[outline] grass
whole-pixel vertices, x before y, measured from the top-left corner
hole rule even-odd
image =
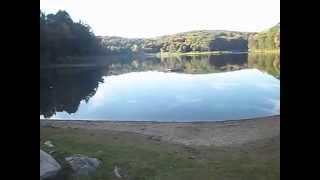
[[[100,180],[117,179],[113,172],[115,166],[120,167],[120,174],[125,177],[122,179],[139,180],[227,180],[235,179],[240,180],[271,180],[280,179],[280,145],[279,137],[267,140],[241,146],[221,147],[213,147],[187,146],[168,143],[137,134],[97,130],[79,129],[65,128],[67,129],[55,128],[40,128],[41,136],[40,145],[42,149],[48,152],[53,150],[52,155],[63,165],[63,172],[56,178],[70,180],[74,179],[85,180]],[[96,173],[92,176],[80,178],[70,175],[70,170],[63,159],[67,156],[75,154],[82,154],[98,158],[102,161],[102,166],[98,168]],[[54,145],[54,147],[47,147],[43,144],[46,140],[50,140]]]

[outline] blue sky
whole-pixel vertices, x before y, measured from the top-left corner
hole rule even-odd
[[[46,13],[55,13],[60,9],[68,12],[75,21],[81,20],[90,25],[96,35],[108,35],[134,38],[151,37],[194,30],[229,30],[255,32],[262,31],[280,22],[280,0],[40,0],[40,8]]]

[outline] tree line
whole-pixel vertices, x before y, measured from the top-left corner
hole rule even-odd
[[[102,53],[100,44],[90,27],[90,26],[82,22],[74,22],[66,11],[59,11],[55,14],[44,14],[40,9],[40,52],[41,62],[46,61],[55,61],[58,57],[75,56],[81,56]]]
[[[95,36],[90,26],[80,21],[75,23],[66,11],[61,10],[54,14],[45,14],[40,9],[40,52],[41,62],[54,62],[58,61],[59,57],[78,56],[103,55],[130,53],[156,53],[160,52],[179,53],[217,51],[229,51],[246,52],[249,50],[271,50],[280,48],[280,23],[276,26],[267,31],[259,33],[253,33],[219,30],[211,30],[193,31],[157,37],[156,38],[134,39],[110,36]]]
[[[131,39],[127,38],[104,36],[106,37],[99,37],[101,40],[103,46],[111,52],[113,51],[132,52],[137,52],[154,53],[161,52],[180,53],[195,52],[218,51],[237,51],[246,52],[248,49],[248,40],[249,33],[240,32],[232,31],[192,31],[190,32],[180,33],[172,35],[157,37],[158,38],[136,39]]]
[[[280,48],[280,23],[277,24],[277,25],[263,32],[257,33],[249,38],[249,47],[250,51],[254,51],[273,50],[279,50]]]

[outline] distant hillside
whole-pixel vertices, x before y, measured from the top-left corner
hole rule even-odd
[[[98,36],[97,39],[99,39],[100,42],[105,51],[109,53],[121,53],[136,52],[141,49],[142,45],[146,42],[145,41],[144,39],[133,39],[120,37],[114,36]]]
[[[193,31],[180,33],[166,36],[162,36],[155,39],[160,42],[161,46],[161,52],[180,52],[201,51],[199,52],[208,51],[247,51],[247,43],[249,33],[243,32],[232,31],[218,30],[203,30],[199,31]]]
[[[149,53],[166,52],[180,53],[193,52],[218,51],[240,51],[244,52],[248,51],[248,40],[249,36],[254,33],[220,30],[200,30],[196,31],[184,32],[171,35],[167,35],[153,38],[141,39],[132,39],[119,37],[115,37],[109,36],[99,37],[103,46],[107,51],[114,52],[145,52]]]
[[[250,51],[262,51],[275,50],[279,50],[280,48],[280,21],[278,24],[265,31],[258,33],[254,35],[250,36],[248,45]]]
[[[201,30],[185,32],[170,35],[166,35],[153,38],[139,39],[133,39],[120,37],[110,36],[99,37],[102,45],[106,52],[111,53],[136,52],[153,53],[163,52],[178,53],[197,52],[220,51],[248,52],[248,50],[253,51],[280,50],[280,23],[279,23],[271,28],[259,33],[253,32],[245,32],[222,30]]]

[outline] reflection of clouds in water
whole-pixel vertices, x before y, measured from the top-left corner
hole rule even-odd
[[[275,105],[273,111],[276,113],[280,113],[280,100],[276,100],[278,101],[275,101]]]
[[[175,97],[175,99],[168,104],[168,108],[174,108],[178,106],[182,106],[181,105],[183,106],[184,104],[197,103],[202,101],[202,99],[200,98],[192,97],[188,97],[183,95],[179,95]]]
[[[139,101],[135,100],[128,100],[127,102],[130,104],[135,104]]]
[[[47,119],[42,115],[40,115],[40,119]]]
[[[255,85],[259,88],[266,89],[271,89],[280,88],[280,84],[278,82],[277,84],[273,83],[258,83]]]
[[[181,103],[191,103],[200,102],[201,100],[201,98],[192,97],[182,96],[184,95],[179,95],[177,96],[176,97],[176,102]]]
[[[109,103],[111,102],[115,102],[117,99],[112,93],[108,84],[103,84],[105,85],[101,85],[96,92],[96,94],[91,98],[89,100],[88,104],[89,104],[88,108],[94,108],[105,105],[106,101]]]
[[[233,88],[238,85],[240,84],[234,83],[227,83],[219,82],[217,83],[211,83],[210,86],[212,89],[221,90],[225,90]]]
[[[270,112],[274,114],[279,114],[280,112],[280,99],[269,99],[266,101],[270,102],[270,104],[274,107],[270,110],[268,111],[272,111]]]
[[[151,114],[155,112],[144,112],[145,109],[150,108],[156,109],[158,114],[164,114],[180,112],[181,109],[192,109],[196,117],[196,113],[202,113],[206,115],[223,119],[228,117],[247,115],[272,115],[280,113],[280,102],[279,98],[280,86],[279,80],[265,75],[256,70],[245,70],[225,73],[207,74],[199,74],[195,75],[189,74],[168,73],[158,72],[140,72],[104,77],[105,83],[100,84],[96,93],[86,104],[83,100],[79,106],[78,115],[69,115],[66,113],[58,113],[54,118],[70,119],[82,116],[90,119],[93,115],[105,119],[119,118],[123,116],[123,107],[128,107],[128,114],[134,112],[141,112]]]

